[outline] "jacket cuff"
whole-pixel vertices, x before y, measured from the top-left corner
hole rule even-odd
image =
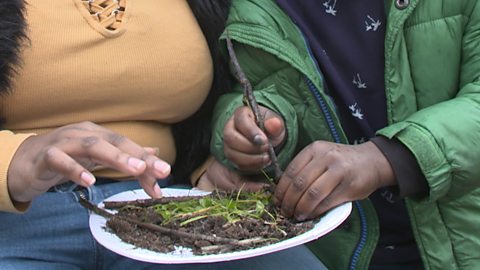
[[[392,190],[397,195],[401,198],[408,197],[424,197],[428,195],[428,184],[413,154],[399,141],[395,138],[391,139],[381,136],[377,136],[370,140],[377,146],[387,159],[392,167],[398,186]]]

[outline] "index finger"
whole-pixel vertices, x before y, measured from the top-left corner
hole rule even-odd
[[[101,136],[105,140],[120,150],[134,157],[142,160],[146,162],[148,168],[153,168],[155,169],[153,174],[160,178],[168,177],[169,171],[169,165],[165,162],[156,156],[156,153],[136,143],[127,137],[106,128],[99,126]]]
[[[300,173],[314,157],[306,151],[302,151],[291,161],[282,175],[279,181],[275,190],[274,197],[274,201],[277,205],[281,205],[284,199],[284,197],[291,184],[293,183]]]

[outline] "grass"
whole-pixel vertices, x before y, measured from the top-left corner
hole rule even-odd
[[[271,213],[267,210],[268,206],[271,202],[271,194],[263,191],[255,192],[245,192],[239,191],[226,196],[217,193],[212,196],[206,196],[186,201],[177,202],[173,201],[165,204],[159,204],[151,206],[163,219],[163,224],[179,221],[181,226],[209,217],[223,217],[228,223],[234,223],[242,219],[247,218],[261,219],[274,224],[276,220],[275,214]]]

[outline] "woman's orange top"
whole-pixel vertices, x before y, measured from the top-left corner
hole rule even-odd
[[[172,0],[119,0],[96,0],[92,3],[84,0],[46,1],[32,0],[27,7],[28,36],[30,40],[22,52],[22,67],[14,79],[12,93],[1,98],[1,116],[6,120],[5,131],[0,131],[0,210],[17,211],[9,198],[7,187],[7,173],[10,161],[19,145],[31,134],[40,134],[71,123],[91,121],[124,135],[143,146],[158,147],[162,159],[172,163],[175,159],[175,148],[170,125],[188,117],[195,112],[206,98],[212,82],[213,68],[207,43],[186,1]],[[97,171],[96,175],[115,177],[128,177],[111,171]]]

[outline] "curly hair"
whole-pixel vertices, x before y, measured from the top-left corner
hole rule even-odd
[[[23,11],[24,11],[25,5],[24,1],[20,0],[10,0],[6,1],[0,1],[0,94],[8,92],[12,76],[16,73],[16,69],[19,67],[20,61],[20,56],[21,44],[26,38],[25,29],[26,31],[26,24]]]

